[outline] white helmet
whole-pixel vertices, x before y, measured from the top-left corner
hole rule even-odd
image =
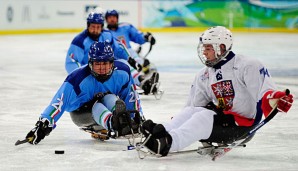
[[[198,53],[198,55],[203,64],[204,64],[209,67],[212,67],[218,63],[219,61],[224,60],[227,55],[228,55],[229,51],[231,51],[233,42],[232,35],[231,31],[226,28],[222,26],[214,26],[216,27],[212,27],[207,30],[200,36],[199,40],[199,44],[197,49]],[[216,60],[210,61],[208,61],[206,57],[203,53],[204,53],[204,44],[208,44],[212,45],[215,52],[215,54]],[[220,48],[221,43],[225,45],[225,49],[220,49]],[[220,52],[224,51],[223,52],[223,53]]]

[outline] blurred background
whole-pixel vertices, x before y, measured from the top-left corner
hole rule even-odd
[[[149,0],[68,0],[0,0],[0,35],[11,34],[44,33],[79,32],[86,27],[86,17],[89,12],[95,9],[104,12],[108,9],[116,9],[120,14],[120,22],[128,22],[132,24],[143,31],[160,32],[195,31],[201,31],[211,26],[220,25],[230,28],[233,32],[237,31],[260,32],[298,32],[298,0]]]

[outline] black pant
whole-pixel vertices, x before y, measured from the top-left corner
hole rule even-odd
[[[201,142],[211,142],[227,144],[233,143],[234,141],[239,140],[240,137],[249,131],[250,131],[251,127],[238,126],[224,127],[220,125],[213,125],[212,133],[211,134],[209,138],[204,140],[201,140]]]
[[[234,116],[230,114],[224,114],[221,110],[217,109],[215,105],[213,103],[209,103],[206,107],[208,109],[215,111],[218,115],[214,115],[214,119],[213,128],[211,134],[209,138],[204,140],[199,140],[202,142],[211,142],[228,144],[232,143],[237,140],[243,135],[249,131],[253,127],[240,126],[236,126]]]

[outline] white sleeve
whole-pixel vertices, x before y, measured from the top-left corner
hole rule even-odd
[[[255,61],[248,62],[250,63],[244,67],[243,77],[245,85],[247,86],[248,91],[255,101],[258,102],[268,90],[274,90],[277,88],[271,78],[270,74],[266,68],[260,62],[255,60]]]
[[[207,76],[205,79],[203,72],[200,72],[200,73],[196,75],[195,79],[192,84],[191,88],[186,105],[187,106],[198,107],[202,106],[206,106],[211,100],[207,94],[208,90],[207,91],[208,83],[209,78]],[[206,72],[208,71],[206,70],[205,70]]]

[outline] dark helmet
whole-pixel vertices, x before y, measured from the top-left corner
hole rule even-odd
[[[118,20],[119,18],[119,14],[116,10],[112,9],[114,10],[108,10],[105,14],[105,19],[107,19],[107,17],[112,16],[116,16]]]
[[[87,21],[87,25],[90,25],[90,23],[101,24],[102,24],[103,27],[104,23],[104,19],[102,14],[101,13],[91,12],[88,16]]]
[[[89,58],[88,63],[91,70],[92,75],[98,80],[102,82],[108,79],[109,79],[112,74],[113,70],[114,67],[112,67],[110,71],[106,74],[99,74],[93,71],[93,62],[109,62],[113,63],[114,61],[114,55],[113,50],[109,42],[94,42],[91,46],[88,54],[89,56]]]

